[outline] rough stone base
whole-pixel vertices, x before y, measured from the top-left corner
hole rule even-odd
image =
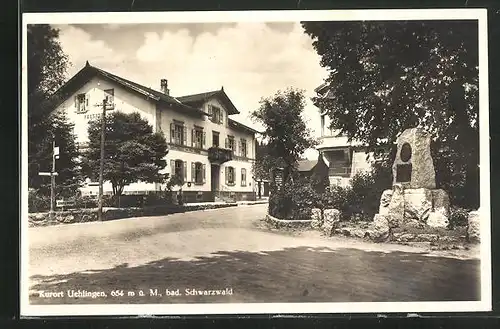
[[[471,211],[469,214],[468,221],[467,234],[467,238],[469,242],[474,243],[479,243],[480,241],[480,212],[481,211],[477,210],[475,211]]]
[[[326,234],[324,235],[331,236],[334,232],[334,230],[340,221],[340,211],[336,209],[325,209],[323,212],[323,224],[321,229]]]
[[[391,190],[387,190],[382,193],[380,202],[379,215],[386,216],[388,223],[391,228],[396,228],[405,225],[420,228],[427,226],[436,227],[447,227],[449,222],[449,198],[446,191],[438,189],[416,188],[406,188],[401,184],[395,184],[391,194]],[[390,196],[390,202],[387,201]]]
[[[314,229],[320,229],[323,223],[323,218],[322,214],[321,209],[315,208],[316,209],[312,209],[312,216],[311,227]]]

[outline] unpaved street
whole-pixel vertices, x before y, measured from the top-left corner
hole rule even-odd
[[[317,231],[294,234],[268,230],[260,221],[265,215],[268,205],[253,205],[164,216],[46,227],[30,228],[28,234],[30,245],[29,251],[30,301],[35,304],[84,303],[167,303],[206,302],[342,302],[479,300],[479,260],[429,255],[416,248],[323,237]],[[208,295],[190,294],[192,290],[213,292]]]

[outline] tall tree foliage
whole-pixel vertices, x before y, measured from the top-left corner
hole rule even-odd
[[[263,125],[265,129],[263,136],[267,143],[266,147],[267,151],[262,160],[265,168],[280,167],[284,167],[284,182],[296,172],[296,165],[299,158],[306,149],[316,146],[316,142],[313,138],[302,117],[302,113],[305,105],[305,99],[303,91],[290,88],[284,91],[279,91],[274,95],[267,98],[263,98],[260,102],[260,107],[251,114],[252,118]]]
[[[391,145],[404,129],[419,126],[432,133],[435,141],[434,150],[439,186],[451,190],[454,201],[470,206],[478,206],[478,163],[479,159],[478,98],[478,32],[477,21],[392,21],[388,22],[302,22],[305,31],[313,40],[313,46],[321,57],[321,65],[329,69],[330,74],[326,81],[330,93],[328,98],[313,98],[314,102],[322,111],[326,111],[332,120],[331,127],[350,138],[361,141],[374,150],[380,146]]]
[[[255,140],[255,161],[252,166],[252,173],[256,180],[264,180],[269,179],[269,170],[271,169],[271,165],[269,162],[270,159],[267,144],[263,141],[259,141]]]
[[[54,109],[58,101],[55,91],[64,83],[68,60],[61,47],[59,40],[59,31],[49,25],[27,25],[27,56],[28,126],[28,181],[30,187],[40,189],[44,193],[49,193],[50,179],[38,175],[39,171],[52,171],[52,144],[53,138],[60,149],[60,155],[56,163],[56,170],[59,174],[56,178],[56,186],[63,195],[72,194],[78,188],[80,179],[77,160],[78,152],[73,133],[73,127],[67,120],[65,113],[55,113]]]
[[[126,114],[121,112],[115,112],[106,116],[104,172],[104,179],[111,182],[114,195],[121,195],[125,186],[138,181],[153,183],[163,183],[168,176],[159,172],[167,166],[164,158],[168,152],[168,145],[162,133],[154,133],[151,125],[145,120],[141,118],[139,113]],[[90,121],[88,126],[89,147],[83,154],[83,164],[84,172],[93,179],[97,181],[100,165],[101,119]]]

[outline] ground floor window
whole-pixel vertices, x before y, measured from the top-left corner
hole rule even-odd
[[[229,185],[234,185],[235,183],[235,168],[231,167],[226,167],[226,184]]]
[[[246,170],[247,169],[243,168],[241,170],[241,186],[245,186],[247,185],[246,180]]]
[[[205,174],[206,169],[206,165],[205,165],[200,162],[193,162],[192,165],[191,173],[192,177],[192,181],[196,184],[204,184],[205,182],[206,172]]]
[[[178,160],[171,160],[171,175],[179,177],[183,182],[187,180],[187,164],[185,161],[177,159]]]

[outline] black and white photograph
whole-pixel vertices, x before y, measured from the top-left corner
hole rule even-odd
[[[106,13],[55,13],[23,14],[22,55],[21,287],[21,316],[159,314],[163,315],[429,312],[491,311],[491,281],[487,26],[485,9],[410,9],[406,10],[364,10]]]

